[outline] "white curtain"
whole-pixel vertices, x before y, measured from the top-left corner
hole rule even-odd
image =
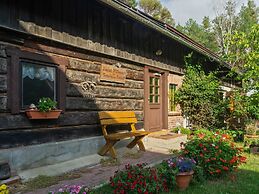
[[[55,68],[51,67],[44,66],[38,65],[29,64],[23,63],[22,70],[22,78],[29,77],[31,79],[35,79],[45,80],[54,81],[55,77]]]

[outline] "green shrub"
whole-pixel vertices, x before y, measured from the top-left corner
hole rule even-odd
[[[154,168],[144,167],[147,165],[145,164],[129,165],[129,164],[125,166],[125,170],[121,171],[117,171],[114,176],[110,178],[110,185],[113,189],[113,193],[116,194],[126,193],[129,194],[139,194],[143,193],[148,194],[152,194],[159,193],[164,190],[167,190],[167,185],[162,180],[158,174],[156,169]]]
[[[192,138],[192,139],[183,145],[182,154],[187,157],[194,158],[196,161],[198,166],[204,170],[204,174],[206,178],[220,177],[228,172],[232,171],[239,165],[247,159],[241,155],[241,149],[236,147],[232,141],[230,136],[226,134],[222,134],[218,132],[214,133],[210,131],[206,130],[198,130]]]
[[[158,165],[157,168],[158,172],[163,180],[164,180],[163,185],[164,183],[164,190],[169,190],[173,189],[176,185],[175,177],[178,172],[178,170],[174,168],[172,168],[168,165],[167,161],[164,161]]]
[[[186,71],[184,79],[181,88],[177,90],[176,95],[176,100],[179,104],[181,108],[183,116],[187,117],[191,124],[194,129],[203,128],[210,128],[214,126],[218,126],[222,124],[224,120],[221,113],[222,101],[220,97],[220,83],[213,72],[208,74],[202,69],[201,65],[196,63],[192,61],[192,57],[188,55],[186,62]]]
[[[182,127],[176,127],[172,129],[172,132],[177,133],[178,133],[179,130],[181,134],[187,134],[185,135],[190,136],[192,131],[190,129]]]

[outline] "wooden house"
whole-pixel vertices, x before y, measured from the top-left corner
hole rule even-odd
[[[17,171],[69,160],[96,153],[103,143],[103,139],[97,113],[103,110],[134,110],[138,119],[138,128],[144,128],[150,131],[173,128],[177,123],[183,124],[183,119],[174,102],[174,92],[180,86],[184,73],[184,57],[190,53],[205,59],[204,68],[210,71],[220,68],[224,72],[230,71],[228,67],[222,63],[217,55],[165,23],[160,22],[141,12],[115,0],[46,0],[42,1],[28,0],[0,0],[0,7],[0,160],[7,160],[10,164],[11,168]],[[31,120],[26,117],[25,111],[31,103],[37,104],[38,99],[46,96],[58,101],[58,108],[62,110],[61,116],[54,120]]]

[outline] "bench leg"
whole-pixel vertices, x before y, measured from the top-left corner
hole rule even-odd
[[[138,136],[134,138],[134,140],[130,142],[127,146],[127,147],[131,149],[132,148],[137,144],[138,144],[139,148],[141,151],[145,151],[145,147],[142,140],[145,136]]]
[[[98,153],[98,154],[102,156],[104,155],[109,151],[112,157],[115,158],[116,158],[116,153],[114,147],[113,147],[114,145],[117,141],[106,140],[106,144],[102,147]]]

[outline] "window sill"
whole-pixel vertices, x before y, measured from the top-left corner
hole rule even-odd
[[[173,111],[172,112],[168,112],[168,116],[181,116],[181,112]]]

